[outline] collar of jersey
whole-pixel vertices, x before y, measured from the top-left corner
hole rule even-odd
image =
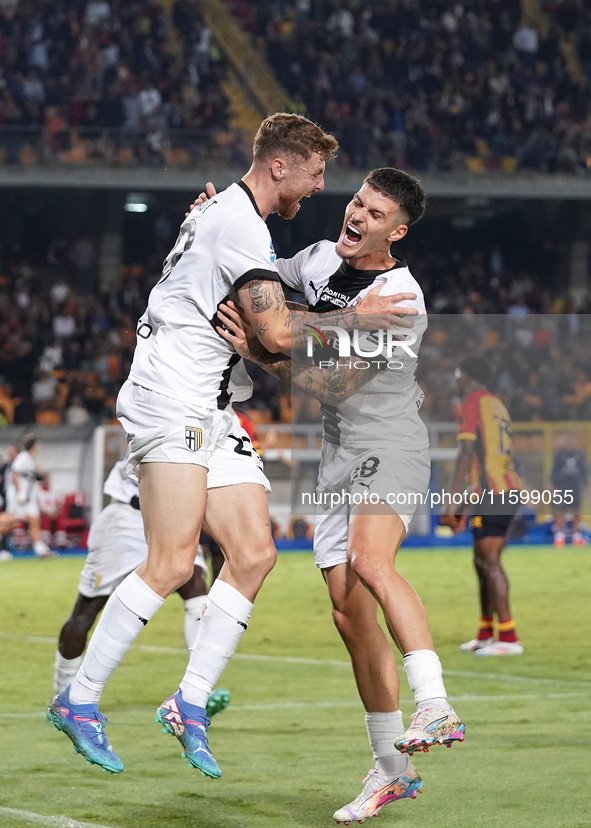
[[[350,275],[357,274],[361,274],[369,279],[371,277],[372,279],[379,275],[387,273],[396,269],[407,267],[406,261],[393,257],[395,262],[393,266],[384,270],[362,270],[354,268],[353,266],[349,264],[343,259],[340,266],[341,271]]]
[[[258,207],[252,192],[248,186],[244,181],[240,180],[237,184],[248,196],[257,214],[262,218],[261,214]]]

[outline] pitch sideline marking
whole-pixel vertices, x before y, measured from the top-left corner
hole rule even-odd
[[[357,707],[361,705],[361,700],[353,701],[286,702],[262,704],[230,705],[227,709],[231,711],[249,711],[298,708],[322,708]],[[466,694],[448,697],[451,702],[491,702],[511,700],[563,699],[584,696],[584,693],[551,693],[547,694],[485,695]],[[37,718],[45,717],[45,713],[38,711],[23,713],[0,713],[0,719],[14,719]],[[144,711],[128,711],[123,715],[145,715]],[[404,703],[413,703],[410,697],[400,699]]]
[[[485,673],[466,671],[444,670],[444,675],[457,677],[536,684],[565,684],[571,686],[578,686],[589,689],[589,682],[565,679],[539,678],[500,673]],[[235,653],[233,659],[295,664],[303,664],[315,666],[330,666],[342,668],[352,668],[349,661],[282,656],[245,653]],[[31,643],[56,644],[57,638],[9,633],[0,631],[0,639],[11,640],[23,640]],[[187,654],[186,649],[136,644],[135,649],[145,652],[168,654]]]
[[[5,807],[0,807],[0,818],[6,818],[19,819],[47,826],[54,826],[57,828],[108,828],[104,826],[94,823],[82,822],[71,819],[65,816],[46,816],[33,812]]]

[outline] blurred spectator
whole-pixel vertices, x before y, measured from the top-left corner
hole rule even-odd
[[[68,425],[75,426],[82,425],[89,421],[90,417],[88,410],[84,406],[80,397],[75,396],[71,398],[71,400],[65,412],[66,421]]]
[[[38,378],[33,382],[31,393],[32,401],[37,405],[42,404],[55,398],[57,391],[57,380],[52,374],[40,372]]]
[[[151,162],[167,148],[160,135],[171,129],[180,130],[178,141],[189,146],[194,139],[185,138],[183,130],[214,130],[200,139],[213,150],[217,147],[215,131],[228,129],[227,101],[222,89],[226,65],[212,42],[210,30],[205,26],[197,3],[183,1],[175,3],[171,15],[176,24],[174,54],[168,41],[168,18],[158,2],[126,3],[121,0],[91,0],[87,3],[58,0],[52,4],[50,15],[45,0],[29,0],[19,3],[6,0],[0,4],[0,47],[2,58],[0,85],[0,141],[7,163],[16,164],[25,145],[38,155],[39,162],[55,158],[66,161],[102,160],[135,163],[140,160]],[[193,103],[180,108],[175,105],[187,83],[193,88]],[[215,103],[216,112],[204,117],[203,107]],[[117,134],[103,133],[100,145],[96,140],[101,130],[122,130]],[[144,141],[149,141],[142,159],[137,153]],[[157,112],[159,120],[157,129],[150,120]]]
[[[70,338],[76,331],[76,321],[72,315],[64,308],[54,317],[52,325],[54,336],[60,338]]]
[[[399,0],[395,2],[340,0],[305,3],[302,10],[296,1],[259,0],[256,4],[254,36],[265,47],[267,59],[291,96],[293,111],[300,111],[302,101],[313,118],[335,132],[343,144],[338,163],[362,169],[386,163],[426,170],[510,170],[520,167],[550,171],[561,170],[584,173],[591,150],[591,130],[588,119],[591,102],[591,9],[588,4],[547,1],[533,22],[523,19],[521,5],[510,0],[463,0],[449,5],[437,0]],[[564,44],[575,42],[585,76],[580,78]]]

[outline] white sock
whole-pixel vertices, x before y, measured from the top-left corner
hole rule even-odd
[[[90,640],[85,657],[72,684],[70,692],[70,701],[74,704],[82,704],[98,702],[105,683],[115,669],[120,663],[143,628],[164,602],[134,571],[119,585],[106,604],[95,630]]]
[[[392,779],[406,769],[408,762],[408,755],[400,754],[393,746],[394,739],[404,733],[404,729],[402,717],[402,711],[383,713],[365,713],[365,722],[375,765],[382,776]]]
[[[207,599],[206,594],[184,600],[184,636],[187,649],[191,650],[195,642],[205,603]]]
[[[427,702],[444,708],[450,707],[447,701],[447,695],[442,677],[442,667],[438,656],[434,651],[425,649],[411,651],[404,655],[403,662],[410,688],[413,693],[415,702],[419,706],[425,707]]]
[[[77,671],[83,660],[83,655],[71,659],[67,659],[62,656],[58,650],[55,655],[53,689],[54,695],[59,693],[67,687],[71,683],[75,676]]]
[[[247,626],[254,605],[233,587],[218,578],[213,585],[208,595],[195,643],[192,648],[187,669],[180,686],[184,700],[200,707],[205,707],[209,696],[228,662],[234,653]]]

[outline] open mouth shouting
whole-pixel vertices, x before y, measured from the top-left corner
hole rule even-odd
[[[357,245],[362,239],[362,235],[360,231],[349,221],[346,226],[341,239],[343,245],[347,247],[353,247]]]

